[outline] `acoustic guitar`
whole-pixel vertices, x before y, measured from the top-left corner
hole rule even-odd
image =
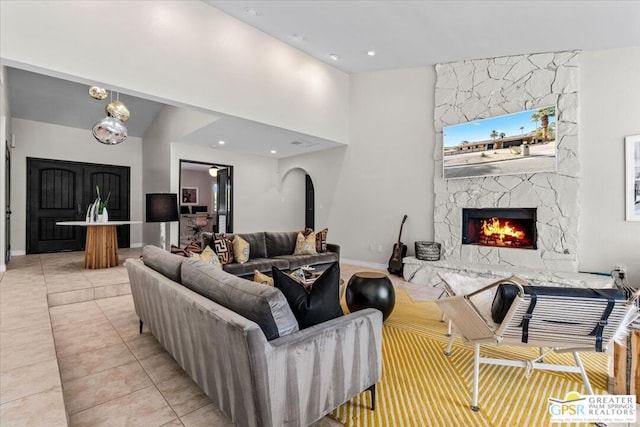
[[[392,255],[389,261],[388,268],[389,273],[397,275],[402,276],[403,268],[403,264],[402,259],[406,256],[407,250],[407,246],[401,242],[401,237],[403,229],[404,224],[407,219],[407,215],[404,215],[401,225],[397,243],[394,245]]]

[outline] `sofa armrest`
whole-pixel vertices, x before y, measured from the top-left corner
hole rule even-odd
[[[258,405],[269,420],[265,425],[309,425],[380,380],[382,371],[382,313],[374,309],[366,309],[337,318],[271,341],[262,347],[262,352],[251,351],[254,376],[260,401]]]
[[[334,252],[338,254],[338,259],[340,259],[340,245],[335,244],[327,243],[327,251]]]

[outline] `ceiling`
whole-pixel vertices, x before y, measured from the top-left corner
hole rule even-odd
[[[640,1],[319,1],[229,1],[205,0],[211,5],[331,65],[349,73],[431,65],[442,62],[516,54],[574,49],[593,50],[640,45]],[[106,101],[98,101],[89,97],[86,84],[8,67],[7,90],[13,117],[85,129],[89,132],[95,122],[104,117]],[[180,142],[209,146],[213,148],[271,157],[282,158],[338,146],[335,142],[234,117],[212,113],[221,118],[183,138]],[[131,118],[126,123],[130,136],[142,136],[164,104],[122,92],[119,97],[131,110]],[[340,56],[336,62],[328,57],[332,52]],[[367,50],[375,50],[376,56],[366,55]],[[217,140],[224,140],[226,145],[218,145]],[[302,35],[302,40],[294,38],[294,34]]]
[[[278,1],[204,0],[209,4],[274,37],[348,73],[357,73],[397,68],[425,66],[446,62],[530,53],[581,49],[594,50],[621,47],[640,46],[640,1],[595,1],[542,0],[480,1],[366,1],[282,0]],[[329,54],[340,55],[337,61],[330,59]],[[367,56],[369,50],[375,50],[376,56]],[[303,40],[293,38],[296,34],[302,36]]]
[[[88,92],[89,86],[87,85],[14,68],[7,67],[7,85],[12,117],[21,119],[39,121],[59,125],[90,130],[96,122],[106,116],[105,108],[109,99],[100,101],[90,97]],[[142,137],[144,133],[164,104],[119,93],[119,99],[130,109],[131,117],[125,124],[129,136]]]

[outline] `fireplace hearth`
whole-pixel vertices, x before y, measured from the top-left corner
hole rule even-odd
[[[527,249],[536,249],[536,208],[486,208],[484,209],[463,209],[462,220],[462,244],[468,244],[492,247]]]

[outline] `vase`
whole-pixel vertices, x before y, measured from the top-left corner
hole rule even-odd
[[[99,215],[99,219],[98,222],[104,223],[108,222],[108,212],[106,206],[103,210],[102,214]]]

